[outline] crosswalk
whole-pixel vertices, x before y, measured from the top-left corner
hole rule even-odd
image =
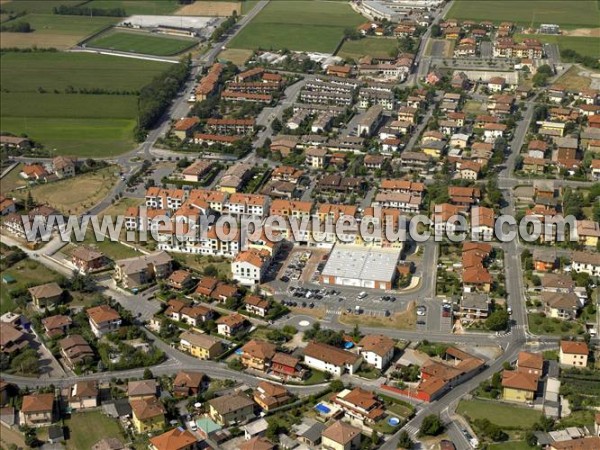
[[[410,436],[415,436],[418,434],[419,430],[417,427],[410,425],[405,425],[402,429],[406,431]]]

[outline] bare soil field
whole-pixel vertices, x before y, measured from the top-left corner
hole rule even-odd
[[[22,33],[2,32],[0,35],[1,46],[4,48],[29,48],[33,47],[44,48],[55,48],[62,50],[72,47],[80,40],[80,37],[71,35],[62,35],[58,34],[54,35],[31,33]]]
[[[252,56],[253,52],[252,50],[244,49],[227,49],[219,54],[219,58],[224,60],[229,61],[239,66],[242,65]]]
[[[240,15],[242,11],[241,2],[204,1],[198,1],[184,6],[175,12],[174,15],[191,16],[211,16],[224,17],[231,16],[234,10]]]
[[[579,29],[569,30],[565,30],[561,33],[569,36],[586,37],[595,37],[600,38],[600,28],[577,28]]]

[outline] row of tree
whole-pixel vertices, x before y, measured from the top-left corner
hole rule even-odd
[[[127,15],[126,11],[122,8],[112,8],[108,9],[100,8],[93,8],[82,6],[59,5],[59,6],[53,8],[53,13],[59,15],[95,16],[118,17],[126,17]]]
[[[29,33],[34,31],[29,22],[20,21],[15,23],[10,22],[1,26],[0,29],[1,32],[8,32],[25,33]]]

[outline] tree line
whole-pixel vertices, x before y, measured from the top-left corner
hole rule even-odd
[[[112,8],[108,9],[100,8],[91,8],[83,6],[78,6],[60,5],[53,8],[53,13],[59,15],[68,15],[91,16],[121,17],[127,17],[126,11],[122,8]]]
[[[0,27],[0,31],[3,32],[29,33],[34,31],[29,22],[19,22],[4,24]]]

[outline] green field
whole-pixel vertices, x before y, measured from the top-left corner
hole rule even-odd
[[[82,412],[72,414],[70,418],[65,420],[65,424],[69,429],[70,438],[66,442],[66,447],[68,450],[91,449],[100,439],[113,437],[118,439],[122,442],[127,442],[118,421],[107,416],[98,411],[92,412]]]
[[[80,156],[111,156],[125,152],[133,147],[132,132],[135,125],[137,108],[137,90],[146,84],[167,66],[163,63],[92,54],[58,53],[4,53],[0,59],[0,71],[4,92],[0,95],[2,131],[17,134],[24,133],[47,148],[56,149],[56,154]],[[100,89],[112,91],[129,91],[132,95],[65,94],[66,89],[74,91],[81,89]]]
[[[349,40],[344,43],[337,55],[343,58],[351,58],[356,60],[366,55],[374,57],[387,57],[392,52],[396,53],[398,49],[397,40],[395,39],[367,37],[357,40]]]
[[[539,447],[532,447],[528,445],[525,441],[506,441],[508,442],[490,444],[488,447],[489,450],[526,450],[535,449]]]
[[[458,404],[457,412],[472,421],[476,419],[482,419],[486,418],[503,429],[522,429],[527,430],[532,428],[542,415],[541,411],[537,411],[530,408],[491,401],[473,400],[463,400]]]
[[[37,261],[28,259],[24,259],[5,270],[0,272],[0,275],[10,274],[17,282],[7,285],[3,285],[0,291],[0,315],[15,308],[15,305],[9,295],[10,292],[41,284],[58,280],[61,276],[57,273],[52,271],[41,264]]]
[[[32,13],[16,19],[15,22],[29,22],[34,31],[30,33],[2,33],[0,45],[5,48],[16,47],[24,47],[53,48],[64,49],[73,46],[86,37],[98,32],[118,22],[120,18],[112,17],[97,17],[62,15]]]
[[[343,36],[344,29],[357,26],[366,20],[354,12],[347,4],[336,2],[306,1],[297,1],[291,2],[279,1],[269,3],[256,17],[253,21],[240,32],[231,42],[228,47],[254,49],[258,48],[269,49],[287,49],[300,51],[333,52]]]
[[[592,37],[563,36],[545,35],[537,35],[533,36],[524,34],[518,34],[514,36],[516,40],[520,41],[524,39],[533,37],[544,43],[558,44],[560,50],[571,49],[584,56],[596,57],[596,58],[600,57],[600,38]]]
[[[170,56],[178,54],[197,45],[198,41],[190,38],[176,37],[152,34],[142,32],[115,30],[111,30],[103,34],[94,38],[86,43],[90,47],[101,48],[134,53],[138,53],[161,56]]]
[[[2,9],[8,11],[17,12],[40,13],[51,13],[54,7],[62,5],[75,6],[83,2],[80,0],[13,0],[2,4]]]
[[[143,15],[169,15],[181,6],[177,0],[97,0],[93,0],[85,5],[86,6],[92,8],[100,8],[104,9],[123,8],[128,15],[140,14]]]
[[[480,21],[487,20],[494,22],[508,21],[536,27],[543,23],[555,23],[569,29],[587,27],[597,27],[600,22],[600,13],[597,1],[585,0],[541,0],[535,1],[513,0],[481,0],[477,1],[467,0],[456,0],[446,17],[459,19]]]

